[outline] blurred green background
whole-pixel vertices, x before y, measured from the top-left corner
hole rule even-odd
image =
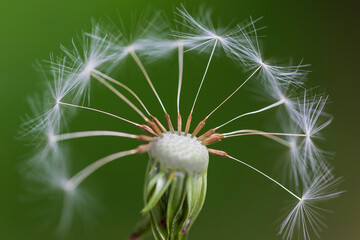
[[[291,55],[297,62],[304,58],[304,63],[311,63],[308,87],[320,86],[318,90],[327,92],[331,98],[327,111],[335,115],[335,120],[325,132],[326,140],[323,147],[336,153],[333,161],[337,175],[345,177],[342,188],[348,190],[341,198],[330,201],[326,206],[334,212],[326,215],[327,228],[321,233],[322,239],[331,240],[345,239],[351,240],[360,238],[359,137],[359,67],[359,12],[355,5],[345,1],[314,1],[222,0],[196,1],[185,1],[186,8],[192,13],[202,5],[214,10],[213,18],[226,25],[229,21],[239,22],[251,15],[255,18],[264,17],[259,24],[269,27],[261,31],[261,35],[266,35],[264,42],[265,56],[286,59]],[[140,12],[147,7],[162,10],[171,18],[178,1],[155,0],[150,1],[108,0],[97,1],[91,0],[31,0],[1,0],[0,5],[0,97],[1,101],[0,134],[0,240],[25,239],[56,239],[54,232],[57,215],[60,211],[59,205],[52,205],[50,196],[34,196],[27,191],[28,185],[20,173],[20,168],[30,150],[23,142],[15,139],[23,116],[30,112],[26,97],[44,90],[43,81],[34,67],[35,61],[49,58],[49,52],[59,53],[60,42],[70,47],[72,38],[85,26],[90,26],[91,18],[111,18],[117,20],[119,14],[126,22],[134,11]],[[291,201],[291,197],[268,181],[250,170],[232,161],[213,157],[209,166],[208,193],[204,208],[190,235],[190,239],[278,239],[276,234],[284,212]],[[77,217],[66,239],[126,239],[133,225],[141,217],[139,212],[143,205],[142,198],[143,183],[147,157],[142,155],[122,159],[106,166],[84,182],[83,187],[96,197],[100,206],[93,223],[83,224]],[[216,147],[253,164],[273,176],[280,176],[282,148],[264,139],[251,137],[247,139],[235,139],[221,142]],[[228,92],[238,84],[233,81],[241,77],[231,61],[215,58],[197,107],[199,114],[193,117],[199,120]],[[100,138],[73,142],[76,149],[71,160],[74,172],[96,159],[112,152],[129,149],[138,143],[132,141]],[[176,57],[172,56],[171,61],[161,61],[148,67],[159,93],[165,101],[171,115],[175,116],[176,73]],[[198,83],[206,63],[206,56],[191,59],[189,55],[185,60],[183,102],[183,115],[187,114]],[[263,103],[248,90],[244,90],[212,118],[206,125],[210,126],[222,122],[234,115],[251,109]],[[70,126],[70,130],[102,129],[137,131],[118,121],[87,112],[79,114]],[[123,67],[128,84],[142,93],[145,100],[157,116],[161,116],[160,110],[144,80],[134,64],[129,60]],[[133,119],[139,119],[129,109],[100,86],[95,84],[92,103]],[[271,113],[239,121],[231,127],[240,128],[256,123],[263,128],[276,126]]]

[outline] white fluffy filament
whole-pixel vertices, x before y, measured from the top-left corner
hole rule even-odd
[[[267,110],[274,108],[284,103],[285,101],[286,100],[281,100],[277,102],[263,108],[240,115],[228,121],[223,124],[218,126],[216,129],[218,129],[242,117],[254,114],[260,113]]]
[[[297,196],[297,195],[281,184],[277,181],[272,178],[256,168],[238,159],[228,155],[227,157],[236,161],[250,168],[259,173],[270,180],[275,183],[289,193],[293,196],[300,201],[302,200],[301,198]]]
[[[85,179],[98,169],[108,163],[125,156],[131,155],[137,153],[137,149],[131,149],[133,150],[129,150],[116,153],[109,155],[94,162],[86,167],[75,175],[69,180],[65,183],[65,188],[68,192],[73,190]]]
[[[128,87],[124,84],[118,81],[103,73],[95,69],[93,71],[94,73],[99,75],[105,79],[108,80],[121,87],[128,91],[131,95],[132,94],[141,105],[147,113],[149,115],[151,115],[149,111],[148,110],[145,105],[135,92]]]
[[[178,47],[178,53],[179,71],[178,87],[177,100],[177,112],[180,113],[180,96],[182,84],[183,72],[183,50],[184,46],[182,42],[182,41],[179,40]]]
[[[228,137],[232,137],[244,135],[265,135],[282,136],[299,137],[307,137],[307,135],[306,134],[290,133],[281,133],[271,132],[267,132],[256,130],[251,130],[245,129],[247,130],[239,130],[222,134]]]
[[[275,141],[288,147],[293,147],[293,144],[281,138],[277,137],[278,136],[300,137],[307,137],[307,135],[306,134],[290,133],[279,133],[267,132],[256,130],[238,130],[236,131],[222,134],[226,137],[225,138],[242,136],[255,135],[260,135],[266,137]]]
[[[133,103],[116,89],[111,85],[107,82],[101,77],[95,74],[93,74],[91,75],[105,86],[119,97],[132,108],[133,108],[147,123],[148,119]]]
[[[66,106],[78,108],[93,111],[107,115],[121,120],[127,122],[136,126],[142,126],[139,124],[124,118],[111,113],[107,112],[97,109],[83,106],[67,103],[62,102],[58,102],[58,104],[64,105]]]
[[[222,102],[211,112],[210,112],[206,118],[206,119],[208,118],[219,108],[227,101],[241,88],[242,88],[242,86],[248,82],[262,66],[259,66],[243,83],[234,91]]]
[[[137,135],[120,132],[112,131],[107,131],[103,130],[105,131],[85,131],[68,133],[50,136],[50,139],[49,139],[51,142],[62,141],[71,139],[88,137],[101,136],[112,136],[129,138],[136,139],[137,137]]]
[[[160,104],[164,112],[166,112],[166,110],[155,88],[145,68],[135,52],[131,47],[128,47],[128,50],[130,54],[137,64],[144,75],[146,79],[154,93]]]
[[[209,58],[206,68],[204,73],[199,87],[191,109],[191,113],[193,112],[197,99],[201,89],[207,73],[214,53],[218,42],[218,38],[216,38],[214,45]]]

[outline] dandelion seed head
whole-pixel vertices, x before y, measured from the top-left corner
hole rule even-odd
[[[65,55],[61,57],[50,57],[49,68],[44,70],[48,84],[47,95],[33,104],[37,116],[27,121],[24,132],[39,136],[43,139],[39,144],[41,150],[29,161],[31,170],[28,175],[43,185],[48,185],[49,189],[60,191],[63,195],[63,207],[58,227],[62,233],[70,227],[73,214],[88,205],[93,200],[78,186],[91,174],[106,164],[129,155],[149,152],[149,165],[146,182],[146,205],[142,212],[152,214],[158,203],[167,209],[168,205],[169,188],[177,190],[175,184],[185,186],[186,190],[178,191],[185,196],[184,201],[193,212],[181,217],[183,223],[171,229],[180,229],[182,234],[187,234],[193,222],[200,211],[205,198],[209,153],[234,160],[246,166],[272,181],[299,201],[284,221],[279,232],[286,239],[291,239],[297,228],[301,230],[304,239],[310,239],[310,228],[317,233],[322,223],[318,211],[317,203],[338,196],[340,192],[333,190],[338,181],[330,173],[327,158],[327,153],[318,147],[317,142],[321,136],[321,131],[331,123],[332,117],[323,111],[328,97],[310,96],[305,89],[304,84],[307,72],[305,64],[279,64],[274,60],[264,57],[258,32],[261,28],[254,27],[257,20],[252,19],[235,27],[214,27],[209,12],[201,12],[198,17],[192,15],[182,6],[176,13],[180,19],[172,30],[169,24],[158,11],[148,20],[141,20],[134,30],[129,34],[113,25],[93,22],[91,32],[84,31],[71,48],[61,47]],[[207,147],[220,141],[248,135],[256,135],[270,139],[286,148],[288,153],[285,165],[286,171],[286,184],[295,188],[294,192],[267,174],[221,150],[217,150]],[[240,80],[238,87],[197,124],[192,121],[192,113],[200,114],[195,107],[197,99],[202,97],[201,90],[203,83],[207,81],[208,69],[212,67],[211,61],[221,51],[221,56],[235,60],[235,64],[241,65],[248,77]],[[133,149],[114,153],[92,162],[73,176],[69,176],[67,162],[70,157],[63,148],[63,141],[75,138],[97,137],[98,136],[124,137],[148,142]],[[175,127],[164,105],[171,105],[166,102],[162,102],[146,62],[157,60],[177,53],[178,67],[177,123]],[[273,103],[246,113],[241,113],[230,120],[202,132],[206,122],[214,113],[243,88],[247,87],[249,81],[261,87],[261,96],[272,99]],[[82,110],[113,117],[137,127],[149,135],[141,135],[106,130],[82,131],[67,133],[64,118],[68,119],[71,109]],[[184,55],[191,52],[209,55],[191,110],[185,124],[180,113],[180,99],[184,65]],[[142,89],[137,93],[122,82],[115,79],[113,72],[125,58],[130,58],[143,75],[145,83],[151,88],[165,114],[166,125],[150,113],[140,97]],[[121,116],[85,105],[83,100],[90,99],[90,84],[94,80],[121,99],[145,121],[138,123]],[[283,132],[271,131],[267,132],[255,129],[239,129],[226,133],[220,132],[222,127],[240,118],[259,114],[277,108],[285,112],[277,122],[282,126]],[[239,81],[239,75],[233,73],[235,83]],[[299,88],[304,92],[303,97],[299,97]],[[164,219],[157,219],[151,224],[156,224]],[[303,189],[302,194],[295,194],[299,189]],[[85,210],[80,210],[81,214],[86,215]]]

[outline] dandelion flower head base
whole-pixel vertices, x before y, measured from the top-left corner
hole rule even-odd
[[[149,152],[152,158],[156,159],[158,161],[163,165],[170,169],[184,170],[187,172],[202,172],[206,170],[208,166],[209,157],[207,149],[203,144],[195,138],[191,138],[189,135],[185,136],[183,132],[182,136],[174,133],[168,132],[164,133],[162,138],[157,138],[157,141],[152,142],[151,145],[152,147]]]

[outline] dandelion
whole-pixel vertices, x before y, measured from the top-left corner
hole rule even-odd
[[[48,63],[50,67],[44,71],[48,76],[50,91],[45,100],[44,109],[34,118],[26,122],[24,134],[35,133],[30,136],[42,136],[46,141],[29,163],[30,168],[42,174],[36,174],[35,179],[63,192],[64,196],[64,204],[62,215],[59,219],[59,230],[64,232],[71,222],[71,216],[77,204],[83,206],[87,199],[78,191],[81,184],[93,173],[103,166],[119,159],[134,155],[147,153],[149,157],[144,190],[145,205],[141,212],[144,216],[128,239],[142,239],[150,228],[155,239],[186,239],[204,204],[207,186],[207,170],[211,155],[222,157],[235,161],[266,178],[289,194],[297,203],[281,225],[279,232],[285,239],[291,239],[296,232],[308,240],[312,229],[317,235],[322,224],[318,204],[325,200],[338,196],[341,192],[335,190],[339,180],[333,177],[324,153],[316,143],[320,138],[321,131],[330,124],[332,117],[324,112],[327,97],[310,96],[303,86],[306,73],[304,64],[284,66],[272,64],[273,61],[264,59],[260,46],[258,32],[253,19],[234,28],[215,28],[208,12],[194,18],[184,7],[177,9],[176,28],[171,30],[159,13],[142,24],[130,38],[126,37],[126,33],[104,24],[93,23],[92,32],[84,32],[81,36],[80,46],[74,40],[72,49],[61,46],[65,56],[51,59]],[[220,141],[228,141],[247,136],[258,136],[265,137],[282,146],[289,154],[286,184],[279,181],[257,168],[227,152],[211,147]],[[206,82],[212,62],[221,51],[236,64],[241,66],[247,76],[240,81],[237,87],[215,105],[211,111],[205,114],[202,120],[194,125],[192,115],[201,113],[196,107],[197,100],[203,96],[202,88]],[[71,158],[64,151],[61,143],[73,139],[99,137],[126,138],[144,142],[135,148],[127,150],[123,149],[95,161],[74,175],[69,177],[65,160]],[[154,61],[177,53],[178,64],[176,105],[177,115],[174,123],[166,108],[169,102],[162,99],[146,66],[147,59]],[[232,100],[233,96],[239,93],[250,84],[261,87],[263,95],[267,94],[273,102],[247,112],[239,112],[225,122],[219,122],[205,131],[203,129],[208,119],[215,116],[218,109]],[[134,133],[107,130],[106,127],[96,130],[68,131],[63,119],[69,120],[65,112],[76,110],[97,114],[114,118],[136,127],[141,131]],[[192,52],[207,55],[208,59],[203,69],[189,114],[184,119],[181,113],[180,102],[181,98],[184,68],[184,55]],[[165,123],[150,112],[149,102],[142,101],[141,92],[130,88],[122,81],[116,79],[113,72],[126,59],[131,59],[131,64],[138,68],[145,82],[153,93],[165,116]],[[90,105],[90,86],[93,80],[117,97],[141,118],[141,123]],[[234,126],[238,119],[281,110],[286,113],[277,122],[282,123],[283,132],[244,128],[236,128],[231,131],[222,131],[225,126]],[[35,178],[31,170],[27,176]]]

